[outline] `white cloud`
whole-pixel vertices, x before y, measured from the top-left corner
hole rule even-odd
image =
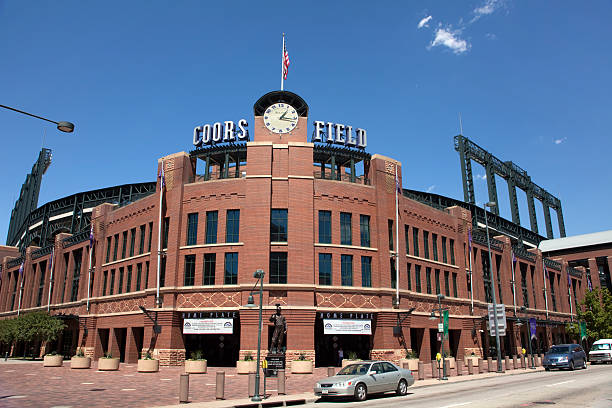
[[[432,185],[428,187],[427,190],[428,193],[433,192],[436,186],[437,185]]]
[[[469,45],[466,40],[459,38],[461,31],[453,31],[449,28],[438,28],[434,39],[429,46],[433,47],[441,45],[449,48],[456,54],[460,54],[468,51]]]
[[[474,16],[470,22],[471,23],[476,21],[483,16],[491,14],[502,5],[502,1],[498,0],[485,0],[485,3],[481,6],[473,10]]]
[[[432,18],[432,16],[430,15],[420,20],[417,27],[420,29],[424,27],[429,27],[428,23]]]
[[[554,139],[554,143],[557,145],[564,143],[567,139],[567,137],[565,137],[558,139]]]
[[[491,40],[496,40],[497,38],[496,34],[492,33],[488,33],[484,35],[487,36],[485,37]]]
[[[476,174],[476,176],[475,176],[477,180],[486,180],[487,178],[486,174]]]

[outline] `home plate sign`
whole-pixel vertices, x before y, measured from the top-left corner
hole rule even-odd
[[[233,319],[221,318],[204,318],[202,319],[184,319],[183,326],[183,334],[233,334]]]

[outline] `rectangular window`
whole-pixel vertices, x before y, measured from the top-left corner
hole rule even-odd
[[[274,284],[287,284],[287,252],[270,252],[270,272],[269,283]]]
[[[224,284],[237,284],[238,266],[238,252],[233,252],[231,253],[225,253],[225,267],[224,280]]]
[[[447,238],[443,236],[441,239],[442,249],[442,261],[443,263],[447,263],[448,262],[447,253],[447,248],[446,246]]]
[[[131,288],[132,274],[133,269],[132,265],[128,265],[127,268],[126,290],[126,294],[127,293],[131,292]]]
[[[119,276],[118,289],[117,293],[120,294],[123,292],[123,283],[124,273],[124,269],[125,268],[121,267],[119,269]]]
[[[13,275],[14,275],[13,279],[14,285],[11,300],[11,305],[10,309],[13,310],[14,310],[16,294],[17,294],[18,278],[18,271],[15,271]]]
[[[440,281],[440,271],[439,269],[435,269],[435,280],[436,290],[436,294],[441,294]]]
[[[104,271],[103,274],[103,287],[102,296],[104,296],[106,295],[107,287],[108,271]]]
[[[422,291],[421,280],[421,266],[415,264],[415,288],[418,293],[421,293]]]
[[[113,261],[116,261],[117,259],[118,251],[119,235],[115,233],[114,238],[113,257]]]
[[[136,228],[132,228],[130,231],[130,246],[129,255],[130,257],[134,256],[135,246],[136,232]]]
[[[396,274],[397,272],[396,267],[395,260],[392,256],[390,259],[390,278],[391,286],[392,288],[396,288],[396,283],[397,285],[396,278]]]
[[[203,277],[203,285],[214,285],[215,283],[216,258],[216,253],[208,253],[204,254]]]
[[[407,265],[407,286],[408,290],[412,290],[411,277],[411,265],[409,262]]]
[[[450,246],[449,250],[450,254],[450,261],[452,265],[455,265],[455,256],[454,245],[454,241],[455,240],[451,239],[449,241],[449,246]]]
[[[521,262],[520,261],[519,266],[521,277],[521,285],[523,301],[523,305],[527,308],[529,308],[529,298],[527,284],[527,265]]]
[[[64,256],[64,266],[65,264],[64,271],[61,293],[60,303],[64,303],[67,282],[68,278],[69,258],[69,253],[65,253]]]
[[[159,278],[160,283],[160,287],[164,287],[165,285],[166,262],[167,258],[164,256],[161,257],[160,274],[160,280]]]
[[[288,209],[271,209],[270,238],[271,242],[287,242],[287,227]]]
[[[195,283],[195,255],[186,255],[185,258],[184,282],[184,286],[193,286]]]
[[[122,234],[122,246],[121,259],[125,259],[126,258],[127,248],[127,238],[128,234],[126,230]]]
[[[329,244],[332,242],[331,231],[331,211],[319,210],[319,243]]]
[[[231,210],[227,210],[226,217],[226,243],[235,243],[239,242],[239,234],[240,214],[240,210],[236,209]]]
[[[419,232],[418,228],[413,227],[412,229],[413,233],[413,250],[414,248],[413,254],[414,256],[419,257]]]
[[[112,295],[114,294],[114,289],[115,273],[115,269],[111,269],[111,274],[109,290],[109,294]]]
[[[405,242],[406,254],[409,254],[409,226],[407,225],[405,225]]]
[[[426,267],[426,290],[428,294],[431,294],[432,292],[431,279],[431,269],[430,267]]]
[[[150,265],[148,261],[145,264],[145,279],[143,287],[143,289],[147,289],[148,288],[149,276]]]
[[[107,247],[106,258],[105,262],[107,263],[110,262],[111,243],[111,237],[107,237]]]
[[[169,229],[170,223],[170,219],[169,217],[165,217],[163,221],[163,226],[162,237],[163,235],[162,242],[162,247],[163,249],[167,249],[168,245]]]
[[[438,261],[438,257],[437,238],[438,238],[437,234],[432,234],[432,241],[433,259],[434,261]]]
[[[144,224],[140,226],[140,230],[139,249],[139,254],[143,254],[144,253],[145,243],[145,238],[146,224],[145,226]]]
[[[427,231],[423,231],[423,240],[424,252],[424,256],[427,260],[428,259],[430,258],[429,245],[429,232]]]
[[[492,302],[491,283],[491,274],[489,264],[488,253],[485,251],[480,251],[481,255],[481,259],[483,272],[483,281],[485,296],[485,300],[488,304]]]
[[[500,272],[501,256],[499,255],[495,255],[496,273],[497,282],[499,298],[497,299],[500,304],[503,304],[504,301],[503,298],[502,286],[500,278]]]
[[[371,277],[371,257],[367,256],[362,256],[361,259],[362,282],[362,287],[370,287],[372,286]]]
[[[353,286],[353,255],[341,255],[341,286]]]
[[[453,272],[452,276],[453,282],[453,295],[454,297],[458,297],[457,286],[457,273]]]
[[[187,234],[186,245],[197,245],[197,239],[198,217],[198,213],[188,213],[187,230]]]
[[[450,272],[448,271],[444,271],[445,287],[445,294],[446,296],[450,296]]]
[[[549,280],[550,286],[549,284],[550,291],[550,295],[552,302],[552,307],[553,311],[557,311],[556,297],[555,286],[555,273],[549,271]]]
[[[352,245],[352,213],[340,212],[340,223],[341,241],[341,245]]]
[[[389,250],[392,251],[394,250],[393,228],[393,220],[388,220],[388,234]]]
[[[218,215],[218,211],[206,211],[206,244],[217,244],[217,235]]]
[[[370,247],[370,216],[366,215],[360,215],[360,245],[363,247]]]
[[[72,285],[70,301],[72,302],[78,300],[78,293],[79,289],[80,277],[82,262],[82,250],[78,250],[73,252],[74,261],[74,265]]]
[[[534,300],[534,304],[533,307],[536,308],[537,308],[538,304],[536,295],[535,282],[535,267],[532,265],[530,265],[530,271],[532,286],[532,295]]]
[[[319,253],[319,285],[332,285],[332,254]]]
[[[40,266],[40,270],[39,287],[36,306],[41,306],[42,302],[42,298],[43,294],[45,281],[46,267],[46,261],[42,261],[39,265]]]
[[[142,290],[141,289],[142,279],[142,263],[138,263],[137,266],[136,286],[135,290],[138,291]]]
[[[149,231],[148,241],[148,245],[147,250],[150,254],[151,251],[152,239],[153,226],[153,222],[150,222],[148,231]]]

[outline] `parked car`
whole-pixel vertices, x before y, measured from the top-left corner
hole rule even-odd
[[[571,370],[580,367],[586,370],[587,362],[586,354],[580,345],[576,344],[561,344],[561,345],[553,345],[545,355],[542,365],[544,366],[546,371],[548,371],[553,368],[567,368]]]
[[[612,339],[601,339],[594,342],[589,353],[589,360],[591,364],[595,364],[600,362],[604,362],[608,363],[612,362]]]
[[[385,361],[362,361],[344,367],[334,376],[318,381],[314,388],[314,394],[322,398],[329,397],[338,397],[342,396],[347,397],[353,396],[357,400],[362,401],[366,399],[368,394],[382,393],[391,391],[395,391],[399,395],[406,395],[408,387],[414,384],[414,379],[410,370],[401,368],[391,362]]]

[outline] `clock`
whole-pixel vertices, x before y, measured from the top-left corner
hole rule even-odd
[[[264,113],[263,116],[265,126],[271,131],[278,134],[283,134],[291,132],[297,125],[298,121],[298,115],[296,109],[286,103],[275,103],[267,108]]]

